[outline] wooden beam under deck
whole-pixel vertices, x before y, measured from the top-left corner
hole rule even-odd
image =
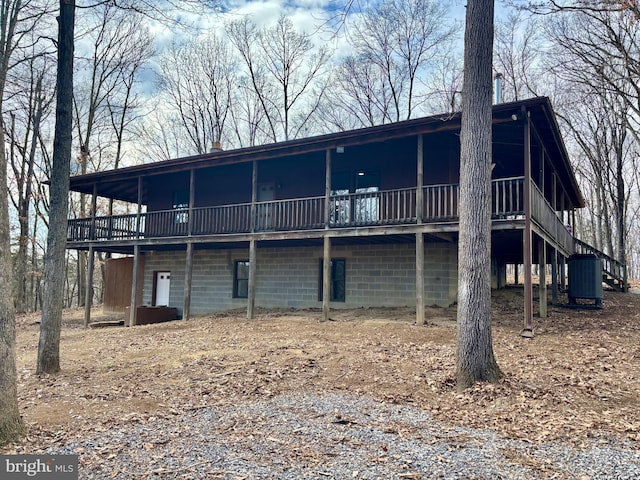
[[[321,239],[326,235],[332,238],[352,238],[374,236],[413,235],[419,232],[438,238],[457,233],[459,229],[457,222],[445,222],[441,223],[430,223],[402,225],[375,226],[289,231],[285,232],[263,232],[193,236],[188,238],[193,244],[242,243],[253,240],[262,241]],[[92,242],[67,242],[67,248],[80,250],[87,249],[92,246],[99,251],[109,251],[115,248],[124,253],[126,249],[132,250],[135,245],[143,247],[166,246],[186,246],[186,237],[181,236],[159,238],[128,240],[104,240]],[[522,230],[524,226],[524,219],[501,219],[493,221],[492,230]]]

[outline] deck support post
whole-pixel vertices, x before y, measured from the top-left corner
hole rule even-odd
[[[328,321],[330,314],[331,284],[331,238],[327,235],[324,236],[323,255],[323,294],[322,298],[323,312],[323,321]]]
[[[557,248],[553,248],[553,256],[551,265],[551,269],[552,285],[551,284],[552,292],[552,304],[557,306],[558,302],[558,252]]]
[[[189,320],[190,316],[190,311],[191,295],[192,285],[193,263],[193,244],[190,240],[187,244],[186,254],[185,277],[183,311],[182,320]]]
[[[247,299],[247,319],[254,319],[255,309],[256,275],[256,240],[252,237],[249,242],[249,273]],[[257,160],[252,162],[251,211],[251,232],[255,232],[257,220],[256,217],[257,210],[256,206],[258,189],[258,169]]]
[[[524,208],[525,224],[523,232],[524,302],[524,316],[523,329],[520,333],[521,336],[529,338],[533,337],[533,305],[532,282],[532,237],[531,214],[531,184],[532,180],[531,171],[531,129],[529,113],[523,107],[521,113],[524,117],[524,133]]]
[[[538,253],[539,275],[539,318],[547,318],[547,293],[546,270],[546,242],[543,238],[539,237],[538,242]]]
[[[86,273],[86,281],[85,300],[84,307],[85,305],[84,318],[84,326],[86,327],[90,324],[92,302],[94,289],[93,288],[94,260],[94,247],[91,245],[89,248],[87,256],[88,263]],[[95,213],[94,216],[95,219]]]
[[[247,304],[247,319],[254,319],[256,285],[256,267],[257,269],[256,260],[256,240],[252,238],[249,244],[249,270]]]
[[[133,271],[132,282],[131,300],[130,309],[129,326],[135,326],[137,322],[138,289],[138,280],[140,264],[140,245],[134,245]]]
[[[518,285],[519,281],[519,264],[515,263],[517,264],[514,264],[514,284],[517,285]]]
[[[566,290],[566,284],[567,286],[566,277],[566,258],[562,255],[559,267],[560,271],[560,287],[563,291]]]
[[[424,236],[422,232],[418,232],[416,235],[416,325],[425,325],[425,310],[424,287]]]
[[[331,284],[331,239],[327,233],[330,227],[331,221],[331,158],[331,149],[327,149],[325,153],[325,195],[324,214],[325,234],[323,238],[323,248],[322,293],[322,321],[328,321],[330,316]]]
[[[416,325],[425,325],[425,310],[424,287],[424,233],[421,231],[416,234]],[[417,156],[416,160],[417,168],[416,201],[416,221],[419,226],[423,221],[423,190],[424,168],[424,139],[421,133],[417,138]]]

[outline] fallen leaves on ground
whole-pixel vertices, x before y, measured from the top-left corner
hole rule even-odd
[[[47,447],[126,423],[145,423],[210,406],[222,406],[297,391],[327,392],[332,391],[369,395],[383,401],[409,404],[430,412],[436,420],[452,426],[461,425],[493,430],[511,438],[533,441],[563,441],[578,446],[612,436],[637,442],[640,438],[640,368],[640,295],[606,292],[603,310],[572,310],[550,306],[548,319],[535,319],[535,338],[527,339],[518,336],[522,322],[522,289],[512,288],[493,293],[494,351],[505,376],[498,384],[481,383],[459,393],[453,380],[455,343],[455,309],[428,308],[428,326],[415,326],[413,310],[397,308],[381,309],[333,310],[331,322],[320,322],[321,312],[314,310],[260,310],[255,320],[244,319],[244,312],[230,312],[182,321],[128,328],[83,329],[80,310],[66,311],[61,343],[62,371],[59,375],[38,377],[34,374],[38,335],[37,315],[29,315],[18,318],[19,403],[29,431],[23,442],[4,448],[4,452],[36,453]],[[87,463],[119,453],[123,445],[103,445],[88,454]],[[149,448],[167,439],[148,438]],[[402,425],[392,427],[402,432]]]

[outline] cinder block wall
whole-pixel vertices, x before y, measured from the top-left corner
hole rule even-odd
[[[343,258],[346,262],[346,302],[332,302],[332,308],[348,308],[386,306],[415,306],[415,244],[388,244],[380,245],[337,246],[332,248],[332,258]],[[291,307],[298,308],[321,307],[318,296],[322,247],[290,247],[284,248],[257,248],[256,307]],[[191,310],[194,314],[225,310],[246,306],[246,299],[232,299],[234,261],[248,259],[248,249],[195,251],[194,258]],[[456,301],[457,289],[457,249],[455,244],[443,243],[425,243],[425,300],[427,305],[448,306]],[[170,304],[182,312],[185,269],[185,252],[154,252],[145,254],[143,304],[151,305],[154,271],[171,271]]]

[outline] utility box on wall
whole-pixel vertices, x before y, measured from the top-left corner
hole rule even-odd
[[[569,257],[568,264],[568,298],[570,304],[575,304],[577,299],[585,299],[594,300],[597,306],[602,306],[603,290],[602,284],[603,274],[602,260],[596,256],[591,254],[576,254]]]

